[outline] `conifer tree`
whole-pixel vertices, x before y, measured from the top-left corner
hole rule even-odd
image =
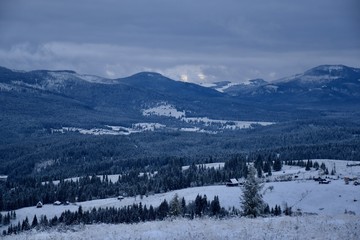
[[[217,215],[219,214],[221,209],[220,205],[219,198],[218,196],[214,196],[214,200],[210,203],[210,208],[212,216],[213,215]]]
[[[282,168],[282,162],[278,159],[276,160],[275,161],[273,166],[273,170],[276,171],[280,171]]]
[[[31,225],[32,228],[35,228],[38,224],[37,216],[35,214]]]
[[[170,214],[173,216],[179,216],[182,211],[181,206],[181,204],[179,198],[177,194],[175,194],[175,195],[171,201],[170,204]]]
[[[308,158],[305,169],[306,171],[310,171],[310,161]]]
[[[20,230],[25,231],[30,229],[29,221],[27,217],[26,217],[24,221],[23,219],[22,225],[22,229]]]
[[[265,204],[262,198],[262,196],[260,192],[263,187],[263,185],[259,184],[255,177],[256,171],[254,167],[250,167],[248,175],[243,187],[243,193],[241,199],[242,208],[243,212],[243,215],[251,217],[256,217],[261,215],[264,211]]]

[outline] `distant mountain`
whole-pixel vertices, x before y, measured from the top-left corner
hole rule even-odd
[[[75,175],[80,173],[107,172],[117,171],[123,160],[133,161],[134,159],[164,156],[176,156],[207,159],[210,155],[223,159],[232,154],[271,148],[278,152],[291,146],[297,146],[301,149],[310,144],[314,145],[310,152],[318,152],[320,143],[324,152],[339,153],[338,149],[346,149],[347,157],[358,145],[358,128],[360,116],[360,80],[359,69],[342,66],[332,66],[324,65],[309,70],[301,74],[271,82],[260,79],[251,80],[243,84],[234,84],[227,82],[215,83],[212,88],[173,80],[157,73],[143,72],[125,78],[111,79],[77,73],[69,70],[55,71],[42,70],[30,71],[18,71],[0,67],[0,174],[15,177],[19,174],[68,175]],[[319,155],[299,155],[305,158]],[[294,155],[298,156],[298,150],[294,150]],[[322,155],[328,158],[334,156]]]
[[[161,124],[156,126],[165,125],[170,128],[192,127],[193,125],[187,120],[180,121],[168,114],[182,112],[189,118],[196,117],[223,120],[268,121],[288,117],[287,115],[279,117],[273,110],[265,109],[260,105],[250,105],[246,102],[234,98],[214,90],[191,83],[186,83],[172,80],[157,73],[145,72],[139,73],[129,77],[116,79],[108,79],[90,75],[79,74],[69,70],[57,71],[40,70],[26,72],[0,68],[0,92],[1,114],[2,118],[0,122],[1,135],[7,140],[18,136],[22,138],[23,134],[52,129],[58,129],[72,127],[78,129],[91,129],[99,127],[103,128],[107,126],[119,126],[127,128],[139,123],[152,123]],[[151,109],[155,108],[156,114],[151,114]],[[260,114],[267,111],[266,117]],[[157,111],[168,111],[160,114]]]
[[[339,103],[343,102],[356,101],[360,100],[360,69],[348,67],[343,65],[322,65],[311,69],[303,73],[288,77],[269,83],[262,81],[257,85],[252,85],[248,88],[243,85],[239,85],[226,89],[225,92],[233,96],[237,96],[243,98],[255,98],[262,99],[265,101],[270,101],[277,102],[286,100],[287,102],[300,103],[312,102],[315,103]]]
[[[221,91],[224,92],[225,92],[231,95],[237,95],[239,92],[244,93],[250,93],[258,88],[267,84],[269,83],[262,79],[253,79],[244,83],[236,84],[230,84],[225,88]]]
[[[256,121],[272,122],[296,119],[313,118],[333,114],[334,110],[342,111],[340,106],[346,108],[346,111],[357,109],[360,102],[360,70],[342,65],[323,65],[299,74],[270,83],[262,79],[255,79],[242,84],[234,84],[224,81],[206,87],[170,79],[157,73],[143,72],[125,78],[109,79],[91,75],[81,74],[69,70],[57,71],[40,70],[24,72],[0,67],[0,98],[2,118],[0,122],[3,136],[14,136],[32,129],[45,129],[65,127],[90,128],[109,125],[128,127],[136,123],[149,122],[157,123],[175,128],[188,127],[193,120],[188,120],[180,122],[174,116],[185,116],[189,118],[205,118],[221,120]]]

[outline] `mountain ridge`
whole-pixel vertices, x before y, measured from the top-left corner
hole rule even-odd
[[[263,84],[252,88],[236,86],[225,90],[224,92],[234,96],[245,98],[263,98],[265,97],[273,102],[277,102],[284,101],[284,97],[288,102],[295,102],[299,103],[304,101],[307,102],[322,103],[325,101],[343,102],[360,100],[360,69],[356,68],[348,67],[344,65],[321,65],[310,69],[300,74],[298,74],[288,77],[281,78],[275,81]]]
[[[282,151],[290,146],[295,146],[294,155],[299,156],[298,152],[313,152],[318,152],[319,148],[336,155],[339,149],[345,149],[349,157],[358,145],[358,139],[360,112],[360,102],[356,96],[350,96],[346,91],[342,94],[333,95],[335,85],[308,91],[298,85],[279,85],[258,80],[253,82],[244,94],[234,95],[194,84],[175,81],[158,74],[145,72],[124,78],[105,80],[68,71],[49,72],[45,70],[25,72],[0,68],[0,157],[3,161],[0,167],[0,173],[16,177],[18,173],[52,175],[67,173],[71,170],[72,174],[87,173],[93,168],[97,171],[111,171],[118,168],[123,160],[132,161],[137,158],[148,158],[155,159],[160,156],[176,156],[205,159],[213,155],[222,159],[238,153],[272,148],[275,152]],[[343,80],[348,84],[357,84],[357,70],[354,78]],[[48,161],[55,164],[37,173],[38,166],[47,166]],[[352,85],[350,90],[357,91]]]

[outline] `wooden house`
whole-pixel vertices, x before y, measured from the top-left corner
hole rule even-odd
[[[43,203],[40,201],[36,204],[36,208],[42,208],[43,207]]]
[[[230,187],[239,186],[239,181],[237,179],[234,178],[230,179],[227,183],[226,181],[226,186]]]

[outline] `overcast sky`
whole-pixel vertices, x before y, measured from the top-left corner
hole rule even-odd
[[[360,1],[356,0],[227,0],[63,0],[0,0],[0,66],[22,70],[47,69],[56,70],[65,69],[112,78],[125,77],[140,71],[155,71],[177,80],[200,82],[229,81],[240,82],[255,78],[271,80],[299,73],[321,64],[343,64],[360,68]]]

